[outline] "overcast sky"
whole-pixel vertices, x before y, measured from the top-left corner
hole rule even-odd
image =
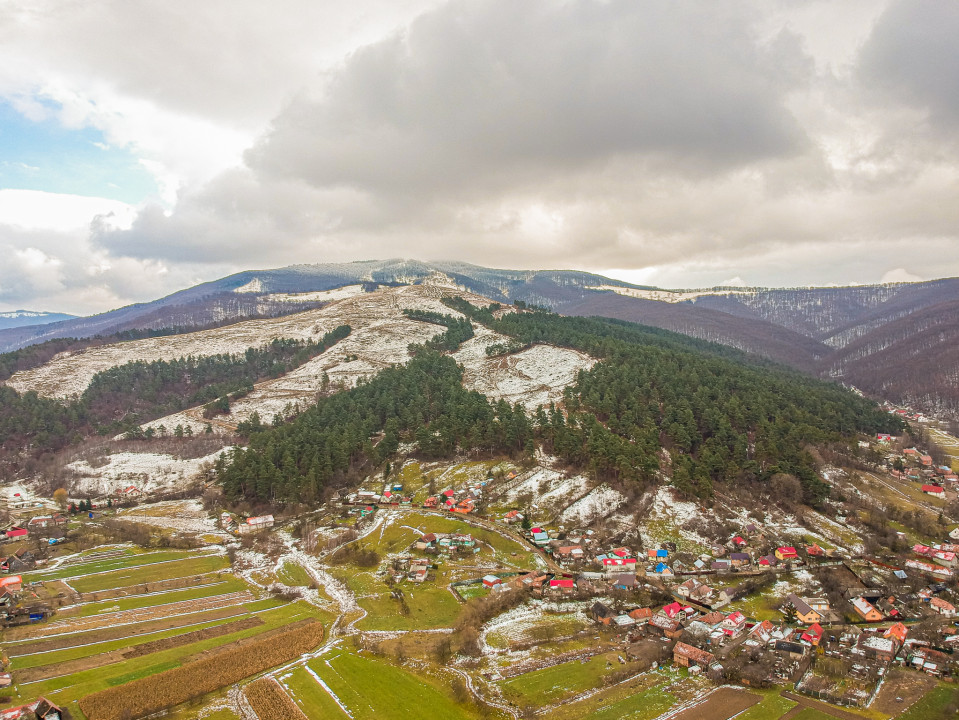
[[[959,3],[948,0],[759,0],[755,2],[599,0],[352,0],[338,3],[311,0],[8,0],[0,4],[0,309],[44,309],[83,314],[150,299],[243,269],[392,257],[461,260],[494,267],[586,269],[661,287],[705,287],[723,283],[776,286],[870,283],[959,275]]]

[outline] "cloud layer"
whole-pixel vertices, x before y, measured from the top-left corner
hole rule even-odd
[[[401,255],[425,258],[452,258],[496,266],[618,268],[667,287],[709,285],[735,278],[762,285],[860,282],[959,274],[956,229],[959,225],[959,59],[951,42],[959,33],[959,9],[942,2],[861,2],[854,8],[827,2],[691,2],[451,0],[445,3],[366,3],[345,17],[325,5],[293,2],[267,12],[257,3],[206,4],[199,17],[180,3],[124,4],[100,30],[96,23],[113,5],[103,2],[75,6],[71,19],[104,41],[96,49],[82,44],[37,9],[16,21],[67,41],[41,58],[49,69],[72,67],[77,98],[89,97],[99,82],[102,102],[118,110],[77,111],[80,123],[97,123],[173,177],[167,204],[144,205],[129,224],[93,222],[81,243],[90,257],[131,264],[144,272],[167,267],[165,287],[190,275],[208,278],[232,269]],[[153,108],[173,125],[150,133],[143,108]],[[127,33],[144,40],[121,53],[122,64],[111,53]],[[30,92],[6,79],[7,93],[19,92],[26,113]],[[8,247],[25,250],[24,239],[9,234]],[[32,297],[44,298],[47,286],[38,280]]]

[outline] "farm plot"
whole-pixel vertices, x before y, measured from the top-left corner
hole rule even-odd
[[[257,652],[256,647],[248,643],[263,643],[267,648],[282,640],[281,635],[294,624],[307,621],[317,624],[318,615],[310,605],[300,602],[277,605],[275,600],[272,606],[252,603],[242,608],[243,612],[219,623],[180,628],[145,638],[141,635],[121,639],[98,647],[120,659],[105,665],[101,664],[98,653],[64,663],[65,672],[57,674],[51,672],[62,664],[55,662],[27,672],[49,676],[21,683],[19,670],[13,668],[14,679],[21,697],[46,696],[61,704],[69,704],[87,695],[187,665],[197,660],[217,655],[222,647],[241,649],[245,652]]]
[[[322,625],[313,620],[290,627],[274,636],[259,638],[248,644],[235,645],[148,677],[137,678],[122,687],[112,687],[84,696],[78,704],[88,720],[120,720],[127,717],[150,714],[206,694],[277,665],[287,662],[316,647],[324,637]]]
[[[476,716],[469,706],[459,703],[450,695],[448,679],[442,682],[420,675],[415,675],[382,660],[369,658],[343,650],[337,650],[308,662],[306,666],[282,675],[279,679],[310,720],[326,720],[330,718],[351,718],[359,720],[431,720],[436,717],[451,720],[470,720]]]
[[[667,720],[726,720],[736,716],[760,702],[762,698],[753,693],[730,687],[721,687],[708,695],[704,701],[692,707],[687,708],[669,716]]]
[[[35,639],[63,634],[136,623],[182,615],[186,615],[250,602],[255,598],[247,589],[243,591],[209,597],[157,605],[88,617],[82,617],[55,621],[30,628],[31,632],[27,637]]]
[[[33,571],[21,574],[26,582],[43,582],[55,580],[69,580],[138,567],[172,562],[198,556],[197,552],[181,551],[156,551],[154,552],[128,552],[118,555],[112,553],[108,556],[92,555],[88,557],[66,558],[63,563],[50,569]]]
[[[542,707],[573,696],[602,685],[603,680],[606,676],[623,669],[616,653],[609,653],[581,660],[576,660],[523,674],[498,683],[500,690],[507,699],[520,707]]]

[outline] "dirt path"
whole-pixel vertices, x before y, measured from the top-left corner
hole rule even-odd
[[[796,707],[787,712],[785,715],[781,716],[780,720],[790,720],[801,712],[804,708],[810,708],[843,720],[862,720],[862,716],[843,710],[823,702],[804,696],[793,693],[789,691],[783,690],[781,696],[799,703]]]

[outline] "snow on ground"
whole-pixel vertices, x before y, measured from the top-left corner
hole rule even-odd
[[[464,367],[464,386],[482,393],[492,400],[504,399],[511,404],[520,403],[528,409],[560,400],[564,389],[575,381],[578,371],[594,366],[595,360],[587,355],[567,348],[561,348],[548,345],[536,345],[517,353],[505,356],[486,357],[485,346],[508,341],[505,337],[486,331],[464,344],[454,356]]]
[[[611,291],[618,294],[630,297],[670,303],[676,303],[689,301],[701,296],[753,295],[756,291],[719,290],[713,289],[690,291],[676,291],[657,289],[646,289],[630,288],[608,285],[593,286],[585,289],[600,291]]]
[[[528,493],[532,494],[534,498],[533,502],[535,506],[559,502],[573,498],[577,498],[585,492],[588,486],[588,480],[582,476],[567,477],[561,472],[549,468],[539,467],[520,483],[508,491],[505,496],[505,501],[509,503],[515,503],[521,495]]]
[[[707,540],[696,533],[682,528],[685,524],[694,519],[703,518],[699,508],[695,503],[679,500],[671,487],[661,486],[655,492],[647,517],[639,529],[645,546],[650,547],[657,547],[664,539],[655,528],[657,525],[668,528],[669,532],[697,545],[705,546],[710,544]]]
[[[576,524],[587,524],[596,519],[608,516],[624,504],[627,500],[622,494],[604,484],[592,490],[586,495],[573,503],[563,511],[560,517],[564,520]]]
[[[61,353],[43,366],[17,373],[6,382],[20,392],[35,390],[42,395],[62,398],[82,393],[97,372],[136,360],[170,360],[182,357],[244,352],[248,347],[259,347],[277,338],[314,339],[342,324],[350,324],[357,337],[348,339],[333,349],[343,355],[350,352],[358,354],[365,350],[371,353],[370,361],[378,368],[390,363],[375,356],[380,344],[366,337],[368,327],[376,333],[403,334],[407,342],[420,342],[444,329],[438,326],[406,320],[402,313],[403,308],[419,308],[455,315],[459,314],[441,304],[440,299],[451,292],[433,284],[382,289],[338,300],[322,308],[275,318],[239,322],[229,326],[179,335],[151,338],[90,348],[72,353]],[[487,298],[458,292],[472,302],[489,303]],[[399,320],[401,328],[390,330]]]
[[[338,288],[322,291],[295,293],[277,293],[266,295],[261,299],[265,301],[274,302],[288,302],[292,303],[303,302],[329,302],[362,295],[364,292],[362,285],[349,285]]]
[[[93,467],[85,460],[75,461],[66,466],[76,474],[73,485],[75,493],[90,493],[96,495],[106,495],[131,485],[146,493],[166,489],[181,488],[196,476],[202,468],[214,462],[219,454],[227,449],[201,458],[181,459],[168,454],[150,453],[118,453],[108,456],[108,461],[104,466]]]
[[[232,536],[218,528],[216,520],[209,517],[198,500],[189,500],[168,501],[118,510],[118,519],[172,529],[179,531],[200,534],[212,534],[232,539]]]

